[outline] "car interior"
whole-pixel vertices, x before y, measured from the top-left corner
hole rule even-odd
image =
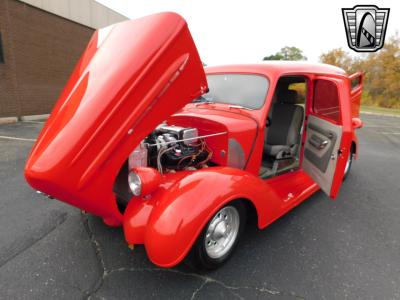
[[[299,165],[299,156],[301,145],[301,138],[303,131],[304,125],[306,89],[307,83],[305,77],[299,76],[286,76],[279,79],[273,98],[273,102],[269,111],[265,129],[264,146],[262,161],[259,174],[261,178],[269,178],[297,168]]]

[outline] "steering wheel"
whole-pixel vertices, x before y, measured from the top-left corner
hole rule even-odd
[[[269,116],[268,115],[266,123],[266,127],[269,127],[271,124],[271,120]]]

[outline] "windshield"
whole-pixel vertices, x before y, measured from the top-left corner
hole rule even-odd
[[[214,102],[223,103],[241,106],[252,109],[259,109],[263,106],[269,85],[268,79],[264,76],[252,74],[211,74],[207,76],[209,92],[203,95],[197,102]]]

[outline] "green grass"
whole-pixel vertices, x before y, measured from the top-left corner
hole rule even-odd
[[[399,115],[400,117],[400,109],[392,109],[379,107],[369,106],[363,106],[362,104],[361,108],[361,112],[368,112],[385,115]]]

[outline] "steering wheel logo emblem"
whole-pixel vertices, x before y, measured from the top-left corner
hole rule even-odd
[[[352,49],[357,52],[373,52],[377,51],[383,47],[390,9],[388,8],[379,8],[374,5],[358,5],[351,8],[343,8],[342,11],[348,45]]]

